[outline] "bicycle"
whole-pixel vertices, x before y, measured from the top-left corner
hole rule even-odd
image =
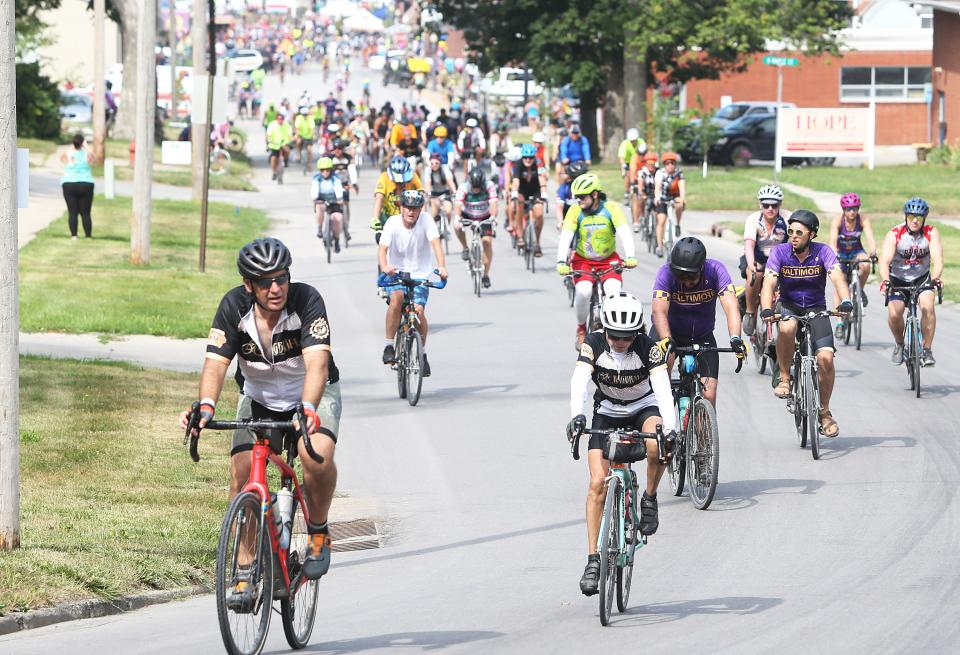
[[[906,365],[910,384],[909,390],[915,391],[916,398],[920,398],[920,379],[921,357],[923,349],[921,323],[917,307],[920,295],[923,291],[936,289],[937,293],[938,304],[942,304],[942,287],[925,278],[916,284],[904,286],[888,286],[885,291],[885,307],[889,304],[891,291],[897,291],[906,296],[905,303],[907,310],[904,323],[903,342],[904,349],[903,360]]]
[[[676,241],[675,233],[676,219],[675,207],[674,202],[671,200],[666,202],[667,212],[667,218],[664,232],[663,247],[664,257],[669,259],[670,254]]]
[[[690,346],[674,346],[671,351],[679,355],[679,379],[672,381],[675,403],[679,416],[678,434],[673,456],[668,464],[671,488],[675,496],[682,496],[685,481],[688,488],[691,502],[699,510],[706,510],[712,502],[718,481],[719,455],[719,435],[716,411],[712,403],[703,397],[703,387],[699,370],[699,358],[706,352],[737,352],[731,348],[694,344]],[[737,360],[736,374],[742,369],[743,360]]]
[[[625,270],[621,263],[616,263],[611,266],[604,269],[593,271],[577,271],[576,274],[591,277],[593,282],[587,322],[588,329],[588,333],[602,329],[601,311],[602,307],[601,292],[602,294],[602,277],[612,272],[621,273]]]
[[[443,243],[445,255],[449,255],[450,233],[450,218],[445,208],[445,203],[451,200],[449,192],[440,197],[438,220],[437,222],[439,235]]]
[[[624,429],[586,429],[572,437],[571,452],[574,460],[579,460],[579,442],[582,434],[599,435],[608,438],[603,452],[611,464],[606,480],[607,490],[598,538],[597,551],[600,558],[599,589],[600,623],[604,626],[609,625],[615,589],[618,611],[622,613],[627,609],[636,555],[636,551],[647,544],[647,536],[639,534],[640,519],[637,476],[630,464],[645,460],[647,456],[645,438],[656,439],[662,463],[669,444],[661,426],[657,425],[656,432],[651,433]]]
[[[468,272],[470,273],[473,281],[474,292],[478,298],[481,296],[482,284],[482,279],[484,275],[484,267],[481,234],[484,226],[491,225],[495,225],[495,220],[492,216],[481,220],[473,220],[461,217],[461,221],[464,229],[470,228],[471,232],[471,240],[468,249],[469,257],[467,263]]]
[[[573,281],[573,275],[565,275],[563,278],[563,284],[567,294],[569,304],[570,308],[574,306],[575,296],[575,285]]]
[[[295,421],[275,421],[250,418],[230,421],[211,421],[201,429],[223,430],[248,429],[255,434],[255,442],[251,451],[251,471],[249,480],[231,502],[224,517],[216,552],[216,602],[220,631],[227,652],[233,655],[258,655],[266,642],[274,600],[280,600],[280,613],[286,639],[291,648],[300,649],[306,647],[313,629],[317,606],[318,580],[307,580],[301,573],[307,551],[309,514],[301,485],[294,467],[297,441],[302,437],[309,456],[321,464],[325,459],[313,449],[306,428],[307,423],[302,404],[297,404]],[[193,461],[199,462],[199,402],[195,402],[184,437]],[[228,597],[239,581],[254,587],[253,603],[249,606],[239,604]],[[281,487],[276,495],[270,492],[267,466],[271,463],[279,470]],[[271,447],[271,437],[277,429],[282,431],[282,447],[279,452],[287,451],[285,461]]]
[[[762,324],[758,321],[754,328],[753,334],[749,335],[749,341],[753,355],[754,366],[757,373],[762,375],[766,372],[767,362],[770,360],[771,372],[776,371],[776,354],[772,323]],[[777,291],[773,305],[778,307],[777,301],[779,295]],[[755,272],[750,271],[751,285]],[[745,312],[745,299],[742,306],[742,311]]]
[[[859,274],[859,266],[863,263],[872,263],[872,273],[876,272],[877,257],[873,256],[869,258],[859,258],[854,261],[841,261],[841,267],[845,275],[850,291],[850,297],[853,304],[853,309],[849,316],[844,320],[843,341],[845,345],[849,345],[851,337],[854,338],[856,350],[861,350],[863,311],[863,300]]]
[[[535,267],[536,253],[540,246],[536,232],[536,228],[535,221],[532,215],[532,209],[541,200],[530,197],[524,197],[523,202],[520,219],[518,224],[522,226],[522,244],[520,239],[515,239],[516,247],[519,254],[524,257],[525,266],[531,273],[535,273]]]
[[[217,176],[229,173],[231,165],[232,158],[229,152],[218,143],[211,148],[210,155],[210,167],[209,165],[210,174]]]
[[[398,394],[401,399],[406,398],[410,405],[414,406],[418,403],[422,389],[423,351],[423,340],[419,330],[419,321],[414,306],[413,288],[420,285],[440,289],[446,286],[446,279],[436,283],[425,280],[412,278],[408,272],[400,272],[396,275],[387,275],[381,272],[377,286],[384,287],[402,284],[404,288],[404,301],[400,326],[396,334],[394,343],[396,360],[392,367],[397,373]]]
[[[642,222],[642,236],[647,245],[648,253],[653,254],[657,246],[656,239],[656,213],[652,196],[648,195],[646,199],[643,221]]]
[[[320,234],[325,252],[327,264],[331,263],[335,240],[332,233],[331,220],[331,214],[343,211],[342,205],[334,201],[329,201],[319,200],[316,202],[322,206],[323,216],[323,220],[321,224]]]

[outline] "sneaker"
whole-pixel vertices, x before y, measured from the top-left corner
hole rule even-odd
[[[255,587],[249,581],[249,569],[241,569],[237,571],[239,579],[234,586],[226,600],[227,607],[232,611],[238,613],[250,613],[253,609],[255,598]]]
[[[658,258],[663,258],[664,254],[663,247],[659,246],[658,245],[655,249],[655,253]]]
[[[865,292],[865,290],[861,290],[861,297],[862,305],[865,309],[868,305],[868,298]]]
[[[334,243],[334,252],[336,253],[340,253],[341,249],[340,243],[337,239]]]
[[[922,367],[934,367],[936,363],[935,359],[932,352],[932,349],[924,348],[922,351],[920,359]]]
[[[485,275],[482,278],[482,284],[483,288],[490,288],[491,284],[491,282],[489,276]]]
[[[599,555],[595,554],[588,556],[588,561],[582,577],[580,581],[580,589],[584,596],[591,596],[597,594],[598,590],[600,562]]]
[[[742,324],[742,329],[744,334],[748,336],[753,336],[755,331],[756,325],[756,319],[755,314],[751,313],[745,313],[743,317]]]
[[[469,257],[470,257],[468,249],[463,249],[461,255],[462,260],[465,261],[469,261]]]
[[[633,227],[633,232],[635,233],[639,233],[640,229],[640,225],[638,224],[634,224]]]
[[[316,234],[317,238],[323,238],[322,230],[322,226],[318,226],[317,228],[317,232]]]
[[[390,345],[385,346],[382,357],[383,364],[391,364],[395,363],[396,358],[396,354],[394,345],[390,344]]]
[[[681,228],[679,225],[675,225],[675,237],[678,238],[681,236]]]
[[[902,363],[903,359],[904,350],[904,346],[899,344],[895,344],[890,360],[893,365],[898,365]]]
[[[843,321],[838,321],[835,327],[834,331],[834,335],[835,339],[839,340],[843,339],[844,335],[844,325]]]
[[[648,496],[644,491],[640,503],[641,513],[640,530],[641,534],[647,536],[655,534],[659,526],[658,515],[658,507],[657,498]]]
[[[431,374],[431,369],[426,355],[424,352],[423,356],[422,377],[429,377]]]
[[[312,534],[308,536],[307,554],[302,567],[302,571],[305,578],[309,580],[317,580],[328,572],[331,559],[331,540],[328,533]]]

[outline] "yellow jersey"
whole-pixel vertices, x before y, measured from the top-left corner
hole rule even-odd
[[[388,217],[399,213],[399,198],[402,191],[409,190],[423,190],[423,186],[418,175],[414,172],[410,182],[404,183],[400,186],[391,180],[387,172],[382,172],[379,178],[375,190],[375,194],[383,194],[384,198],[381,210],[381,217]]]

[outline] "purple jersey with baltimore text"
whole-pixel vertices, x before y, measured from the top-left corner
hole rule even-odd
[[[810,242],[807,257],[802,262],[794,253],[790,243],[785,243],[774,247],[766,264],[766,270],[779,277],[780,301],[803,309],[826,306],[825,291],[827,274],[831,270],[841,268],[837,256],[829,246],[821,243]]]
[[[731,277],[723,264],[716,260],[707,258],[704,263],[703,272],[697,284],[691,288],[686,288],[683,284],[672,272],[668,264],[664,264],[658,271],[653,288],[653,299],[667,299],[671,304],[668,313],[668,321],[672,336],[696,339],[710,334],[714,331],[715,323],[717,298],[726,294],[736,294]]]

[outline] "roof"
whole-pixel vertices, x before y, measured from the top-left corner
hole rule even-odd
[[[947,12],[955,12],[960,14],[960,0],[914,0],[914,4],[931,7],[932,9]]]

